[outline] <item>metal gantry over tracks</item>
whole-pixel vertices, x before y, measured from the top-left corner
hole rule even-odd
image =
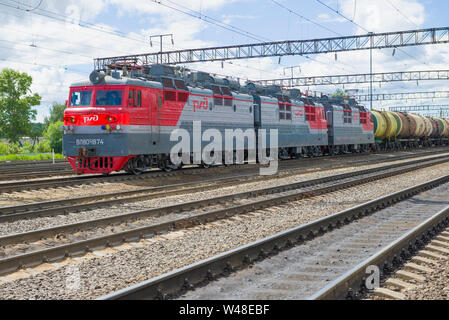
[[[374,94],[372,96],[372,101],[398,100],[408,100],[431,99],[445,99],[449,98],[449,91],[433,91],[431,92],[414,92],[396,93]],[[371,95],[367,94],[358,94],[353,96],[358,102],[370,101]]]
[[[100,58],[94,60],[95,70],[104,70],[107,66],[121,64],[136,66],[150,65],[158,63],[169,64],[179,64],[199,62],[218,61],[255,58],[268,57],[302,55],[373,49],[394,48],[420,45],[449,43],[449,27],[426,29],[359,35],[308,40],[294,40],[227,46],[205,48],[187,49],[172,51]]]
[[[449,80],[449,70],[428,70],[424,71],[389,72],[381,73],[373,73],[371,77],[371,73],[338,75],[298,77],[282,78],[276,79],[262,80],[256,81],[263,85],[277,85],[283,87],[315,86],[328,85],[359,84],[364,83],[368,83],[371,81],[378,83],[398,82],[407,81],[440,80]]]
[[[449,104],[444,105],[440,104],[442,105],[430,105],[400,106],[390,107],[389,110],[394,112],[415,113],[423,114],[425,115],[435,117],[449,117]]]

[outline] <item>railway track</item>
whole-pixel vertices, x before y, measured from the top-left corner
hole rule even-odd
[[[241,174],[222,178],[214,178],[207,180],[203,180],[192,187],[192,182],[178,183],[155,187],[147,187],[129,191],[123,191],[97,195],[42,202],[6,207],[0,207],[0,223],[5,222],[12,222],[17,220],[37,217],[52,216],[78,211],[112,206],[117,204],[134,202],[171,196],[182,194],[200,192],[210,190],[219,187],[234,186],[251,182],[264,181],[280,178],[277,176],[262,176],[251,174]],[[297,187],[305,187],[310,186],[328,181],[339,180],[359,174],[355,172],[317,179],[300,183]],[[293,176],[298,174],[297,170],[293,169],[285,169],[283,173],[282,178]],[[385,168],[394,168],[407,165],[412,165],[422,162],[418,160],[389,166]],[[366,173],[376,172],[378,168],[363,171]],[[431,158],[435,160],[445,159],[445,156]]]
[[[55,164],[50,160],[44,160],[40,161],[30,161],[18,162],[0,163],[0,180],[13,180],[24,178],[28,178],[26,179],[41,177],[57,175],[73,175],[73,171],[68,163],[64,160],[55,160]]]
[[[368,292],[361,298],[365,300],[369,299],[408,300],[447,300],[447,269],[449,258],[449,228],[441,230],[436,230],[435,234],[431,234],[432,240],[417,252],[409,252],[412,256],[404,261],[397,271],[384,273],[380,285],[373,290],[363,290]]]
[[[172,298],[189,299],[332,299],[357,298],[363,292],[368,267],[376,266],[385,271],[392,270],[430,239],[435,233],[449,225],[449,175],[415,186],[285,231],[159,276],[130,287],[102,297],[101,299],[168,299]]]
[[[392,176],[443,163],[449,161],[449,155],[436,159],[424,161],[420,160],[388,166],[332,176],[301,182],[195,201],[180,204],[134,212],[28,232],[0,237],[0,244],[3,248],[3,256],[0,260],[0,274],[12,272],[22,267],[34,266],[44,262],[54,261],[67,256],[78,255],[96,249],[123,243],[125,241],[131,241],[176,229],[213,221],[259,209],[271,207],[285,203],[324,194]]]
[[[0,194],[5,193],[55,188],[62,187],[69,187],[99,183],[109,183],[135,181],[147,181],[148,179],[172,177],[181,177],[196,174],[206,173],[207,174],[223,173],[248,170],[254,173],[258,173],[259,165],[253,164],[245,164],[241,165],[228,167],[221,166],[204,169],[197,167],[189,167],[181,170],[170,172],[166,172],[159,170],[152,170],[141,175],[135,176],[124,173],[118,173],[107,176],[98,175],[80,176],[51,179],[43,179],[27,181],[20,181],[5,183],[0,183]],[[376,159],[362,159],[358,155],[353,161],[345,162],[340,161],[355,156],[351,154],[344,156],[329,158],[320,158],[309,161],[310,159],[289,160],[280,162],[280,170],[305,169],[307,164],[316,165],[318,161],[329,160],[336,162],[335,168],[344,167],[353,164],[371,164],[381,163],[385,161],[393,161],[434,155],[448,152],[447,148],[441,149],[411,154],[391,155],[383,155]]]

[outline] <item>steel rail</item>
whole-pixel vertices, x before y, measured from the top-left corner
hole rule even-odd
[[[273,235],[190,265],[169,272],[132,286],[99,298],[100,300],[153,299],[167,299],[175,297],[197,286],[203,285],[218,278],[247,267],[254,262],[276,254],[280,251],[285,250],[337,228],[399,202],[409,198],[419,193],[436,187],[449,181],[449,175],[437,179],[376,199],[331,215]]]
[[[9,172],[5,174],[6,173],[0,173],[0,181],[3,180],[21,179],[26,178],[26,179],[42,177],[63,176],[65,176],[74,175],[74,171],[71,169],[58,169],[60,170],[55,170],[35,171],[31,171],[27,172],[17,171],[15,173]]]
[[[89,209],[107,207],[115,204],[135,202],[144,200],[202,191],[210,189],[210,184],[203,186],[188,187],[183,189],[183,187],[190,186],[192,182],[187,182],[154,187],[148,187],[135,190],[115,192],[97,195],[57,200],[5,207],[0,207],[0,223],[11,222],[21,219],[37,217],[52,216],[64,213]],[[243,174],[230,177],[217,178],[205,180],[201,180],[199,184],[215,183],[219,183],[221,188],[228,185],[233,186],[240,184],[257,181],[262,179],[265,180],[279,179],[279,175],[271,176],[256,176],[253,174]],[[353,176],[353,173],[327,177],[326,181],[319,179],[303,182],[303,187]],[[288,172],[281,177],[283,178],[298,174],[296,171],[303,168],[288,168],[280,170]],[[420,160],[390,166],[389,168],[411,164],[422,162]],[[428,161],[440,158],[439,157],[424,159]],[[237,181],[244,178],[252,178],[251,180]],[[370,170],[374,172],[380,169],[378,168]]]
[[[449,224],[449,206],[424,222],[417,226],[376,254],[367,259],[349,271],[309,298],[311,300],[326,300],[349,299],[356,299],[363,293],[368,291],[365,286],[366,271],[368,266],[377,266],[386,273],[389,273],[399,266],[409,257],[432,238],[439,231]]]
[[[198,167],[186,167],[180,170],[169,172],[164,172],[158,169],[146,172],[141,175],[136,176],[123,173],[115,173],[108,176],[98,175],[81,176],[52,179],[44,179],[29,181],[21,181],[5,183],[0,183],[0,194],[28,190],[35,190],[88,184],[108,182],[113,182],[150,179],[155,178],[176,176],[198,171],[206,170]],[[209,168],[204,172],[209,173],[238,169],[243,170],[250,168],[259,168],[260,164],[244,164],[230,167],[218,166]],[[283,161],[280,163],[288,167],[290,162],[300,162],[309,160],[312,158],[303,158],[299,159],[291,159],[287,161]],[[445,149],[441,150],[423,152],[416,155],[418,156],[436,154],[447,151]],[[353,156],[355,154],[346,154],[333,157],[331,159],[345,158]],[[397,159],[410,157],[414,157],[414,155],[407,155],[403,156],[398,156]],[[321,158],[317,161],[329,159],[326,157]],[[391,152],[380,152],[380,154],[386,153],[387,154]]]
[[[53,162],[53,160],[21,160],[19,161],[1,161],[0,164],[0,168],[2,168],[8,166],[19,166],[26,165],[24,166],[31,165],[52,164]],[[66,160],[64,159],[55,159],[55,163],[57,164],[62,163],[66,163]]]
[[[308,198],[324,194],[407,172],[449,161],[446,159],[434,161],[408,168],[403,168],[395,171],[377,174],[359,179],[347,181],[339,184],[334,184],[314,189],[302,190],[289,194],[281,194],[289,190],[294,190],[302,183],[296,183],[275,187],[213,198],[146,210],[115,216],[92,220],[61,226],[5,236],[0,238],[0,245],[16,244],[22,242],[31,242],[61,233],[76,232],[86,228],[102,227],[106,224],[122,223],[132,219],[156,216],[191,209],[195,209],[219,203],[224,203],[241,198],[281,193],[276,196],[242,204],[185,217],[177,218],[167,221],[103,236],[69,243],[49,248],[7,257],[0,260],[0,274],[11,272],[23,267],[38,265],[44,262],[57,260],[68,256],[81,254],[97,248],[102,248],[120,244],[126,241],[133,241],[153,236],[156,234],[179,228],[183,228],[226,218],[237,214],[241,214],[278,205],[292,201]]]

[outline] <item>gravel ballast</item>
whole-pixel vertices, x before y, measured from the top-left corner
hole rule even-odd
[[[126,244],[120,247],[91,254],[75,259],[68,259],[59,264],[48,266],[44,265],[26,272],[22,271],[1,279],[4,283],[0,285],[0,298],[5,299],[92,299],[186,265],[279,232],[396,191],[449,174],[447,163],[413,172],[307,200],[292,202],[288,204],[225,220],[170,233],[133,244]],[[78,279],[79,274],[79,286],[68,285],[70,278]]]
[[[284,177],[282,173],[278,178],[263,181],[263,184],[259,181],[245,183],[227,187],[211,186],[211,191],[205,191],[153,199],[145,201],[116,205],[110,207],[63,214],[57,216],[39,217],[0,224],[0,235],[4,235],[20,233],[84,221],[128,213],[135,211],[143,210],[194,201],[202,200],[208,198],[255,190],[262,188],[271,187],[333,175],[373,168],[381,167],[381,164],[376,164],[357,167],[352,167],[297,174]],[[387,164],[392,164],[404,162],[404,160],[392,162]],[[113,188],[119,188],[119,185]],[[97,188],[96,192],[100,192]]]

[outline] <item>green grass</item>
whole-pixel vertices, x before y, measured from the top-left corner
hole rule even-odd
[[[0,156],[0,162],[3,161],[12,161],[31,160],[43,160],[52,159],[52,154],[48,154],[28,155],[13,154],[11,155],[6,155]],[[64,159],[65,157],[61,154],[55,154],[55,159]]]

